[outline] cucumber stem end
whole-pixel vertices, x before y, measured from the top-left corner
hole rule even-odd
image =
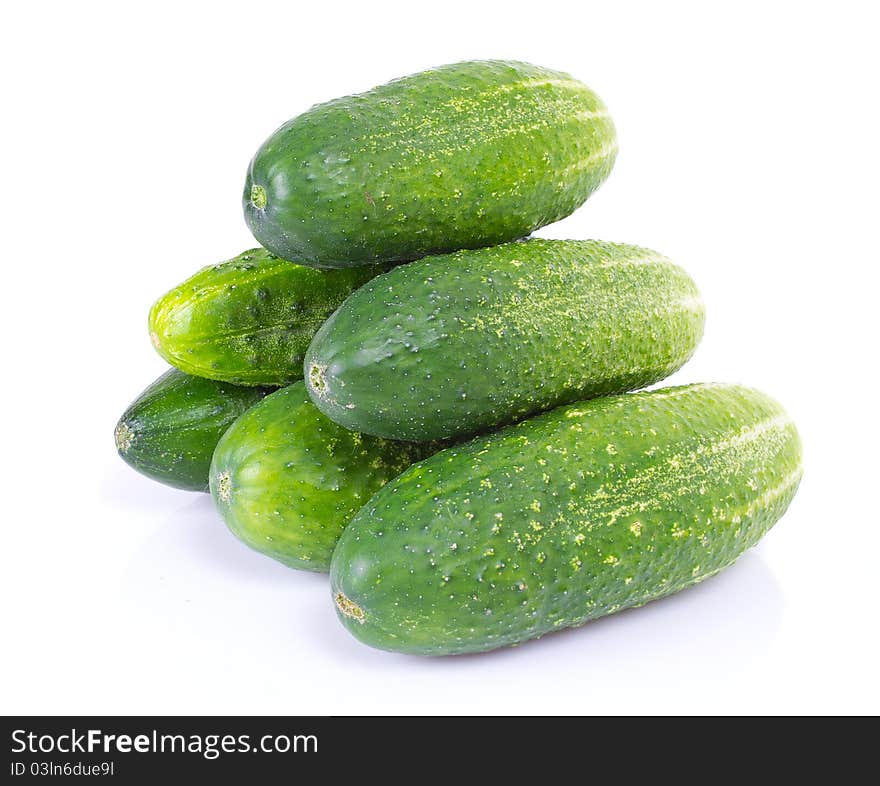
[[[134,438],[134,433],[126,423],[121,422],[116,425],[114,434],[115,438],[115,442],[118,450],[121,454],[125,454],[130,448]]]
[[[365,615],[363,609],[352,601],[342,592],[337,592],[333,598],[339,611],[345,616],[353,619],[363,625]]]
[[[231,489],[232,491],[231,477],[229,471],[224,471],[218,476],[217,489],[217,495],[221,501],[228,504],[231,499]]]
[[[267,202],[267,194],[264,188],[259,185],[255,184],[251,186],[250,201],[253,207],[259,210],[265,209]]]
[[[312,364],[309,369],[309,374],[308,374],[310,386],[317,394],[321,395],[326,391],[327,387],[325,376],[325,367],[317,364]]]

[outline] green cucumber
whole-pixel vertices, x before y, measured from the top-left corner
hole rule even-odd
[[[208,490],[208,474],[213,452],[221,436],[234,421],[270,391],[266,388],[241,387],[188,375],[176,369],[170,369],[147,388],[140,395],[125,411],[115,427],[116,448],[122,459],[141,474],[175,488],[204,492]]]
[[[732,385],[692,385],[611,397],[566,406],[439,453],[415,465],[378,492],[345,529],[332,559],[331,584],[339,618],[358,639],[377,648],[427,655],[479,652],[513,644],[669,595],[719,572],[755,544],[786,511],[802,475],[801,444],[795,427],[780,405],[759,391]]]
[[[434,446],[394,442],[350,432],[324,417],[311,402],[301,381],[268,396],[236,421],[216,446],[210,473],[210,488],[217,507],[230,530],[247,545],[291,567],[328,572],[332,551],[345,525],[374,492],[413,463],[438,449]]]
[[[280,127],[257,152],[250,165],[242,197],[246,221],[260,243],[283,258],[299,258],[316,267],[345,267],[373,262],[411,260],[428,254],[486,246],[521,238],[537,228],[567,216],[580,206],[611,172],[617,149],[616,133],[606,107],[594,92],[567,74],[520,62],[476,61],[448,65],[401,78],[367,92],[318,105]]]
[[[305,356],[306,384],[316,405],[334,421],[350,429],[388,438],[418,441],[461,436],[517,420],[544,409],[577,400],[635,389],[657,382],[681,367],[694,351],[702,335],[705,311],[694,283],[683,270],[655,252],[632,246],[594,241],[530,240],[496,247],[422,259],[379,276],[351,295],[317,332]]]
[[[244,385],[282,385],[302,378],[303,355],[314,333],[323,322],[353,290],[381,271],[378,267],[336,271],[320,271],[279,258],[264,249],[254,248],[225,262],[204,268],[159,299],[150,310],[149,323],[151,339],[158,352],[167,362],[189,374]]]

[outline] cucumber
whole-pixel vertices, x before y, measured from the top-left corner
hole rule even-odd
[[[230,530],[247,545],[291,567],[328,572],[332,551],[345,525],[374,492],[413,463],[437,450],[436,446],[394,442],[346,431],[322,415],[308,398],[302,381],[273,393],[237,420],[218,443],[210,472],[210,488],[217,507]]]
[[[188,375],[176,369],[170,369],[144,390],[122,415],[115,428],[116,447],[122,459],[141,474],[175,488],[204,492],[208,490],[208,474],[213,452],[221,436],[236,419],[269,392],[269,388],[241,387]]]
[[[358,639],[378,648],[425,655],[477,652],[517,643],[674,593],[719,571],[756,543],[786,511],[802,474],[800,437],[780,405],[758,391],[732,385],[694,385],[598,399],[563,407],[435,455],[415,465],[378,492],[345,529],[332,559],[331,584],[339,618]]]
[[[657,253],[633,246],[593,241],[531,240],[484,249],[428,258],[391,270],[353,293],[316,334],[305,357],[306,382],[315,404],[335,422],[354,430],[388,438],[418,441],[461,436],[506,423],[560,404],[641,387],[659,381],[682,366],[694,351],[702,335],[705,311],[694,283],[684,271]]]
[[[151,340],[161,356],[172,365],[192,375],[244,385],[282,385],[302,378],[303,355],[315,331],[347,295],[383,269],[375,267],[340,271],[320,271],[279,258],[264,249],[254,248],[225,262],[204,268],[159,299],[151,309],[149,320]]]
[[[256,239],[273,253],[319,267],[344,267],[378,261],[407,261],[429,254],[491,245],[523,237],[533,230],[569,215],[604,181],[612,169],[617,149],[616,133],[606,107],[594,92],[567,74],[520,62],[478,61],[448,65],[399,79],[367,92],[318,105],[280,127],[258,150],[248,169],[243,195],[245,218]]]

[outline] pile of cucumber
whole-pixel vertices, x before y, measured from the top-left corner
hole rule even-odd
[[[681,368],[702,339],[705,307],[688,273],[659,253],[631,245],[599,241],[526,239],[533,230],[573,213],[610,174],[617,151],[615,127],[600,97],[569,75],[520,62],[478,61],[439,67],[315,107],[285,124],[263,143],[249,166],[243,197],[245,217],[260,247],[198,272],[157,301],[148,316],[152,344],[173,368],[144,391],[120,418],[115,433],[118,452],[133,468],[167,485],[211,493],[223,520],[241,542],[293,568],[328,572],[338,618],[357,638],[377,648],[428,655],[476,652],[514,644],[677,592],[722,570],[758,541],[786,511],[802,475],[801,446],[795,426],[778,403],[754,389],[724,384],[697,384],[637,393]]]

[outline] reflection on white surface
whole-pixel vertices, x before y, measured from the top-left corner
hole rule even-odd
[[[177,503],[185,503],[209,496],[201,493],[171,488],[142,476],[118,458],[108,461],[108,466],[101,480],[99,492],[101,500],[110,507],[124,513],[148,514],[155,517],[162,517]]]
[[[672,597],[508,649],[479,655],[429,659],[375,651],[354,640],[335,619],[325,575],[294,571],[243,546],[226,529],[208,497],[200,497],[174,511],[135,551],[121,581],[124,604],[136,612],[139,648],[151,641],[177,641],[176,648],[158,647],[153,655],[163,668],[192,669],[192,691],[199,693],[225,672],[247,670],[247,693],[254,706],[277,712],[346,712],[345,707],[372,705],[376,711],[418,710],[421,696],[436,711],[516,711],[517,693],[537,693],[576,712],[608,711],[609,686],[624,679],[632,695],[642,680],[655,698],[674,691],[679,683],[712,685],[734,681],[771,647],[783,614],[783,595],[770,569],[754,550],[721,574]],[[303,696],[314,695],[317,682],[323,703],[303,705]],[[391,695],[383,688],[391,679],[398,687]]]

